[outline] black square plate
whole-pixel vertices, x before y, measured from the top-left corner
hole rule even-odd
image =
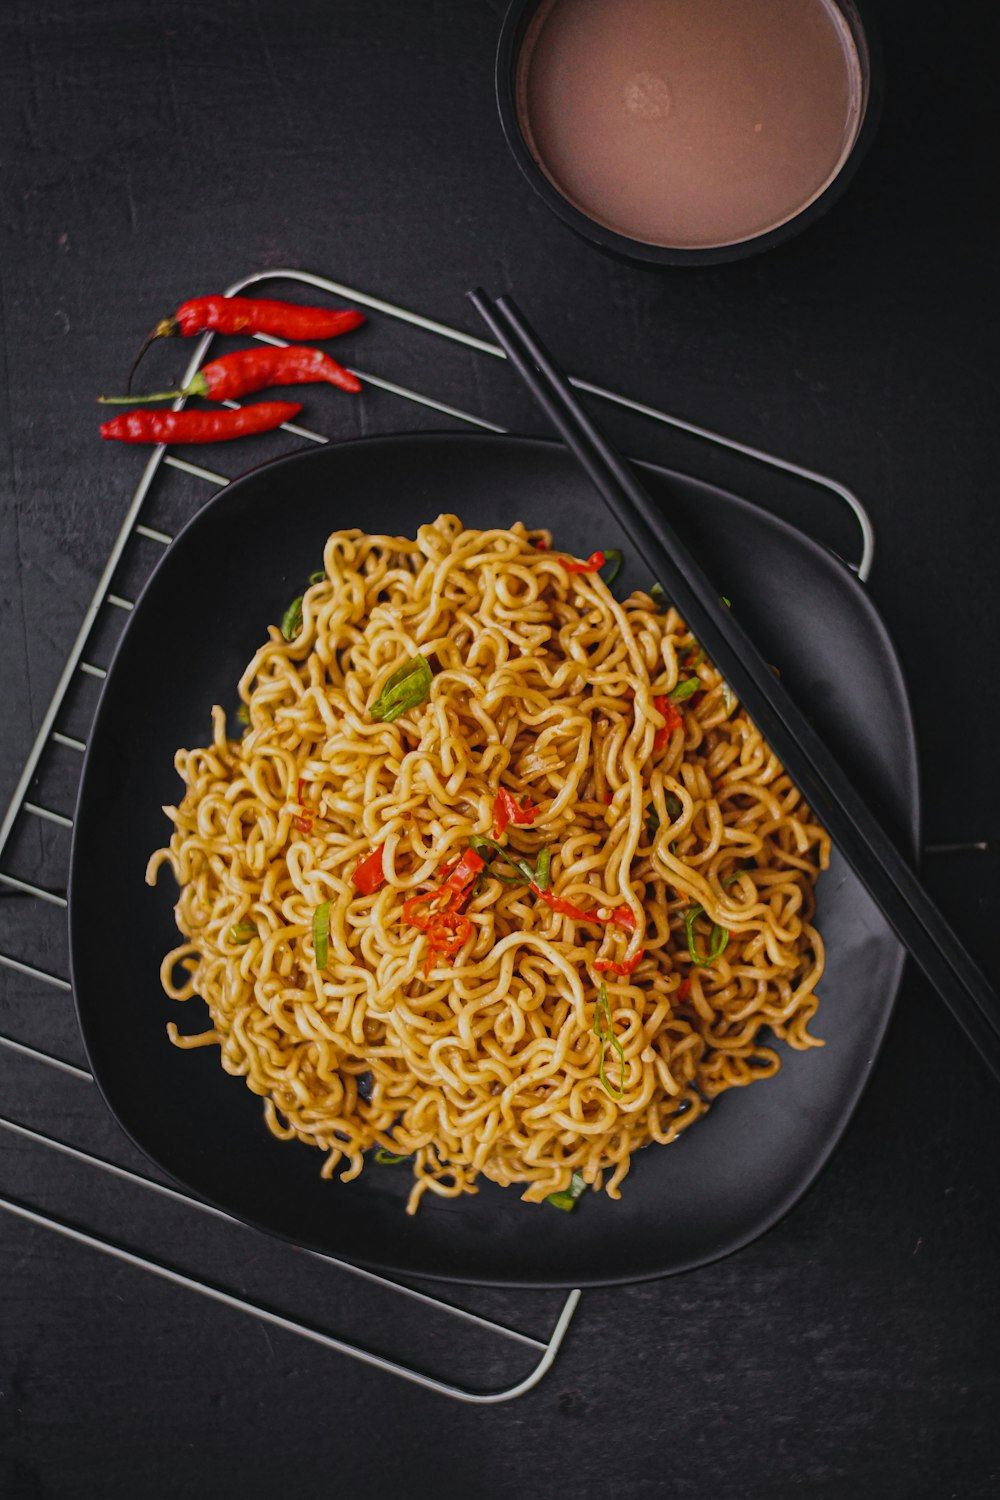
[[[168,874],[153,891],[143,884],[147,857],[170,833],[160,806],[178,799],[174,750],[208,742],[212,703],[235,706],[235,685],[251,655],[319,562],[329,532],[349,527],[406,535],[442,512],[456,512],[468,526],[544,525],[573,553],[618,545],[626,555],[618,593],[652,582],[565,451],[545,441],[430,433],[371,439],[290,455],[233,481],[202,509],[165,553],[130,618],[105,685],[86,758],[75,825],[70,886],[71,962],[80,1023],[93,1070],[111,1110],[134,1141],[178,1182],[245,1222],[369,1267],[456,1280],[553,1286],[615,1283],[674,1273],[736,1250],[772,1225],[811,1184],[843,1132],[871,1070],[894,1003],[902,966],[902,949],[853,875],[837,854],[819,884],[817,921],[829,953],[814,1030],[828,1045],[802,1054],[785,1048],[778,1077],[724,1095],[679,1143],[637,1152],[620,1202],[589,1194],[571,1215],[522,1203],[516,1190],[483,1183],[480,1194],[447,1201],[427,1196],[414,1219],[404,1215],[408,1170],[374,1165],[352,1184],[320,1181],[321,1152],[272,1138],[262,1121],[260,1100],[220,1069],[216,1048],[181,1053],[168,1043],[164,1026],[171,1017],[193,1032],[200,1021],[163,996],[157,976],[162,955],[177,942]],[[799,532],[728,493],[645,464],[643,478],[792,690],[907,847],[917,841],[918,788],[912,720],[895,651],[864,590],[841,562]]]

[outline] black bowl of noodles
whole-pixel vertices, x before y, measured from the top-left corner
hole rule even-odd
[[[816,886],[816,924],[827,950],[818,1011],[808,1027],[825,1045],[800,1050],[761,1032],[754,1045],[781,1058],[778,1073],[720,1093],[672,1143],[634,1150],[617,1199],[587,1190],[569,1212],[479,1177],[475,1194],[422,1196],[417,1213],[406,1214],[414,1170],[368,1151],[353,1181],[321,1178],[322,1152],[264,1129],[258,1077],[233,1040],[222,1056],[215,1044],[180,1050],[168,1041],[167,1024],[201,1039],[212,1026],[198,993],[179,1006],[160,987],[160,962],[179,943],[172,910],[178,893],[166,870],[153,889],[144,882],[147,861],[171,833],[161,808],[178,803],[182,790],[172,763],[178,746],[210,746],[212,705],[227,708],[234,742],[238,683],[248,663],[321,564],[329,534],[363,524],[366,532],[408,537],[443,513],[456,513],[467,528],[545,528],[554,552],[585,560],[597,548],[624,552],[617,600],[652,583],[565,452],[554,443],[505,437],[428,434],[369,439],[295,454],[254,470],[221,490],[177,536],[141,595],[111,665],[86,755],[74,833],[70,890],[71,965],[80,1024],[94,1074],[111,1110],[134,1141],[173,1179],[240,1220],[370,1268],[473,1282],[562,1287],[623,1282],[679,1272],[735,1250],[774,1224],[813,1182],[844,1130],[874,1064],[894,1001],[904,960],[899,945],[836,850]],[[739,498],[677,473],[643,464],[645,482],[844,762],[909,847],[918,839],[918,784],[912,720],[895,651],[864,589],[837,558],[793,528]],[[299,993],[304,976],[276,941],[267,973],[258,1051],[292,1098],[300,1084],[306,1121],[318,1077],[341,1090],[349,1053],[353,1107],[360,1117],[374,1084],[365,1076],[366,1019],[389,995],[401,1029],[422,1003],[422,927],[379,929],[373,917],[361,932],[327,925],[332,964],[345,941],[384,960],[382,994],[357,960],[357,985],[344,983],[333,1010],[312,1012]],[[540,972],[565,990],[565,1015],[577,1004],[573,975],[556,979],[518,940],[504,939],[522,955],[484,989],[482,1005],[517,989],[517,1013],[458,1050],[432,1052],[462,1098],[461,1071],[495,1045],[502,1060],[519,1046],[511,1027],[531,1029],[532,989]],[[572,926],[587,956],[578,966],[586,1000],[572,1048],[555,1057],[554,1070],[596,1068],[599,1052],[615,1091],[617,1055],[589,1038],[597,951],[620,961],[631,940],[627,929],[596,922]],[[653,947],[667,928],[682,972],[686,918],[697,883],[646,908]],[[607,809],[607,849],[653,836],[631,824],[632,791]],[[475,712],[479,666],[452,662],[456,675],[442,711],[442,741],[466,671],[464,712]],[[625,1025],[631,979],[607,972],[614,1032],[641,1061]],[[219,852],[241,826],[217,805],[206,813],[204,837]],[[470,1101],[469,1150],[489,1133],[489,1094],[503,1094],[502,1067],[496,1089]],[[535,875],[542,838],[529,823],[511,826],[500,840],[530,853]],[[288,1054],[269,1045],[294,1011],[295,1025],[316,1031]],[[203,972],[203,987],[240,986],[238,957]],[[741,1048],[728,1013],[716,1039],[722,1073]],[[520,911],[536,896],[512,866],[503,898]],[[258,826],[272,830],[283,814],[264,775]],[[695,950],[703,960],[719,940],[706,916],[691,922]],[[533,609],[530,582],[504,585],[519,621]],[[605,630],[592,630],[580,660],[611,661]],[[314,940],[293,898],[287,923],[307,955]],[[400,770],[397,796],[423,798],[412,762]],[[331,787],[338,777],[336,715],[328,725]],[[436,1020],[447,1030],[448,984],[442,984]],[[412,965],[406,993],[396,985],[396,963]],[[539,692],[530,711],[545,715],[551,703]],[[389,665],[381,659],[371,667],[384,687]],[[281,648],[270,669],[280,695]],[[691,652],[684,674],[706,674]],[[476,757],[497,753],[472,735]],[[342,888],[331,852],[330,892]],[[341,669],[334,652],[317,678]],[[346,835],[333,819],[330,848]],[[196,765],[214,776],[212,752]],[[614,856],[593,840],[609,869]]]

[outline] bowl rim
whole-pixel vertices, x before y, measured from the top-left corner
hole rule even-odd
[[[718,246],[695,248],[665,246],[631,238],[598,222],[571,203],[540,167],[522,131],[517,106],[517,72],[524,38],[531,20],[546,0],[510,0],[498,36],[494,80],[496,101],[504,138],[521,172],[549,209],[578,235],[613,256],[646,266],[709,266],[748,258],[782,243],[803,231],[826,213],[848,188],[874,139],[881,111],[883,73],[881,47],[868,12],[863,18],[856,0],[830,0],[842,13],[852,33],[861,64],[864,89],[860,122],[853,142],[837,173],[817,197],[777,227],[749,238]]]

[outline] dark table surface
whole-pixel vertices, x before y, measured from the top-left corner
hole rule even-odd
[[[578,373],[839,476],[863,496],[876,521],[880,554],[870,588],[898,642],[911,684],[924,772],[928,844],[1000,838],[1000,717],[996,379],[998,253],[984,199],[996,178],[996,8],[969,0],[877,5],[888,70],[884,117],[874,148],[847,197],[820,226],[770,256],[721,269],[655,274],[609,263],[550,219],[506,156],[490,93],[500,0],[240,0],[212,5],[21,1],[0,7],[2,454],[0,458],[0,804],[9,797],[139,473],[141,456],[97,442],[93,394],[118,384],[139,335],[185,296],[270,266],[309,268],[472,329],[461,293],[474,282],[512,291],[541,321],[556,352]],[[734,1258],[671,1281],[586,1294],[558,1363],[537,1389],[509,1406],[462,1408],[0,1213],[0,1492],[6,1497],[315,1494],[549,1496],[988,1496],[1000,1492],[998,1244],[1000,1240],[1000,1095],[917,974],[908,971],[887,1043],[863,1102],[828,1170],[784,1223]],[[485,1387],[510,1383],[528,1364],[512,1352],[239,1229],[216,1224],[0,1131],[0,1190],[392,1354]],[[502,367],[385,324],[367,356],[388,377],[528,431],[539,425]],[[86,1085],[0,1052],[1,1113],[145,1171]],[[991,851],[928,855],[931,885],[996,979],[1000,857]],[[69,997],[0,968],[0,1032],[80,1061]],[[9,893],[0,900],[0,950],[65,973],[61,915]],[[726,464],[718,476],[845,548],[851,534],[828,503]],[[5,866],[58,888],[65,881],[66,833],[35,823],[19,830]],[[715,474],[715,459],[673,436],[621,418],[613,429],[634,451]],[[439,418],[372,393],[343,422],[350,433],[442,424]],[[537,1331],[555,1312],[551,1295],[481,1292],[467,1302]],[[46,763],[44,796],[71,808],[70,753]],[[169,345],[150,357],[147,377],[175,378],[187,352]],[[251,446],[210,456],[228,474],[254,461]],[[208,490],[192,480],[176,504],[196,505]]]

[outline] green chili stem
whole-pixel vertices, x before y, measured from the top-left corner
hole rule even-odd
[[[203,372],[198,372],[187,386],[182,388],[157,392],[139,396],[129,394],[122,396],[99,396],[97,400],[98,404],[129,405],[147,404],[195,396],[205,397],[209,395],[208,381]]]

